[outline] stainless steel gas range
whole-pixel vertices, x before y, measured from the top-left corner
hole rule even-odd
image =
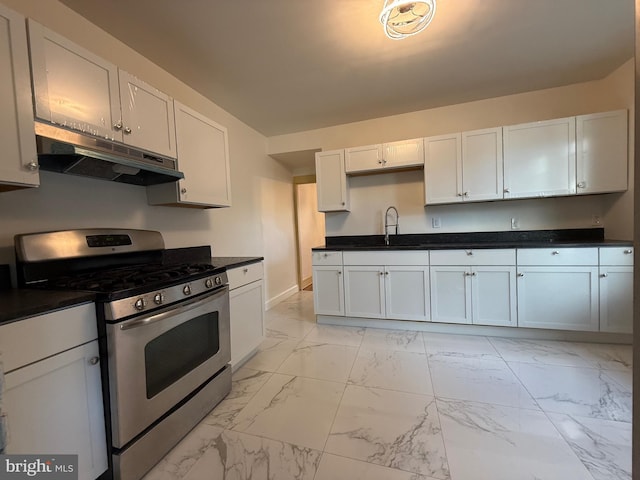
[[[164,248],[164,240],[159,232],[143,230],[91,229],[28,234],[15,236],[18,278],[21,286],[95,292],[100,341],[108,443],[111,449],[111,471],[115,479],[138,480],[156,463],[219,402],[227,395],[231,387],[229,298],[226,272],[218,270],[204,260],[196,262],[187,255],[171,257]]]

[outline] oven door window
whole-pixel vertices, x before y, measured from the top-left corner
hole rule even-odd
[[[150,341],[145,347],[146,394],[148,399],[153,397],[213,356],[219,351],[219,331],[218,312],[212,312],[194,318],[171,329]]]

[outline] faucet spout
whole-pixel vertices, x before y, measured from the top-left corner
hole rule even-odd
[[[399,215],[398,211],[395,206],[391,206],[386,209],[385,215],[385,245],[389,246],[389,234],[388,227],[395,227],[395,234],[398,235],[399,225]],[[392,209],[395,213],[395,223],[389,223],[389,214]]]

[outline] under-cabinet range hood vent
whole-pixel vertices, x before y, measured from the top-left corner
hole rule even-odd
[[[174,182],[185,177],[176,169],[176,160],[148,153],[110,140],[93,137],[53,125],[36,122],[35,129],[40,169],[44,170],[143,186]]]

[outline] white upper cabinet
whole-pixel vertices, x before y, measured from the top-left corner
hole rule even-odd
[[[502,127],[498,127],[462,133],[462,197],[464,201],[479,201],[503,199],[503,154]]]
[[[176,158],[176,128],[174,118],[174,111],[172,98],[123,70],[119,70],[119,80],[122,120],[123,142],[136,147],[172,158]]]
[[[176,183],[168,183],[147,187],[147,196],[150,204],[208,208],[213,207],[225,207],[231,205],[230,167],[227,129],[179,102],[175,101],[176,138],[179,169],[184,173],[185,177]]]
[[[25,18],[0,4],[0,34],[3,40],[0,44],[0,126],[0,143],[3,151],[0,160],[0,191],[39,185],[39,177],[33,121],[33,109],[29,71]]]
[[[374,171],[382,169],[388,169],[412,167],[418,167],[424,165],[423,143],[422,138],[360,147],[347,148],[345,154],[345,169],[347,173],[353,173]]]
[[[58,124],[96,136],[122,141],[120,102],[117,67],[37,23],[29,19],[29,35],[36,118]]]
[[[453,134],[430,137],[424,139],[425,166],[424,170],[425,190],[425,205],[462,202],[462,164],[461,133]]]
[[[322,212],[333,211],[350,211],[347,183],[347,179],[345,169],[345,155],[344,150],[332,150],[334,151],[319,152],[315,154],[318,203],[318,210]]]
[[[575,122],[575,117],[558,119],[503,127],[504,143],[504,198],[524,198],[569,195],[576,194]]]
[[[35,101],[35,113],[37,118],[92,135],[118,141],[154,153],[172,158],[176,157],[175,129],[173,103],[170,97],[99,57],[36,22],[29,20],[29,32],[33,86]]]
[[[577,194],[588,194],[619,191],[625,191],[628,187],[628,141],[627,110],[622,110],[579,116],[576,119],[576,150],[577,160],[576,165],[577,187]]]

